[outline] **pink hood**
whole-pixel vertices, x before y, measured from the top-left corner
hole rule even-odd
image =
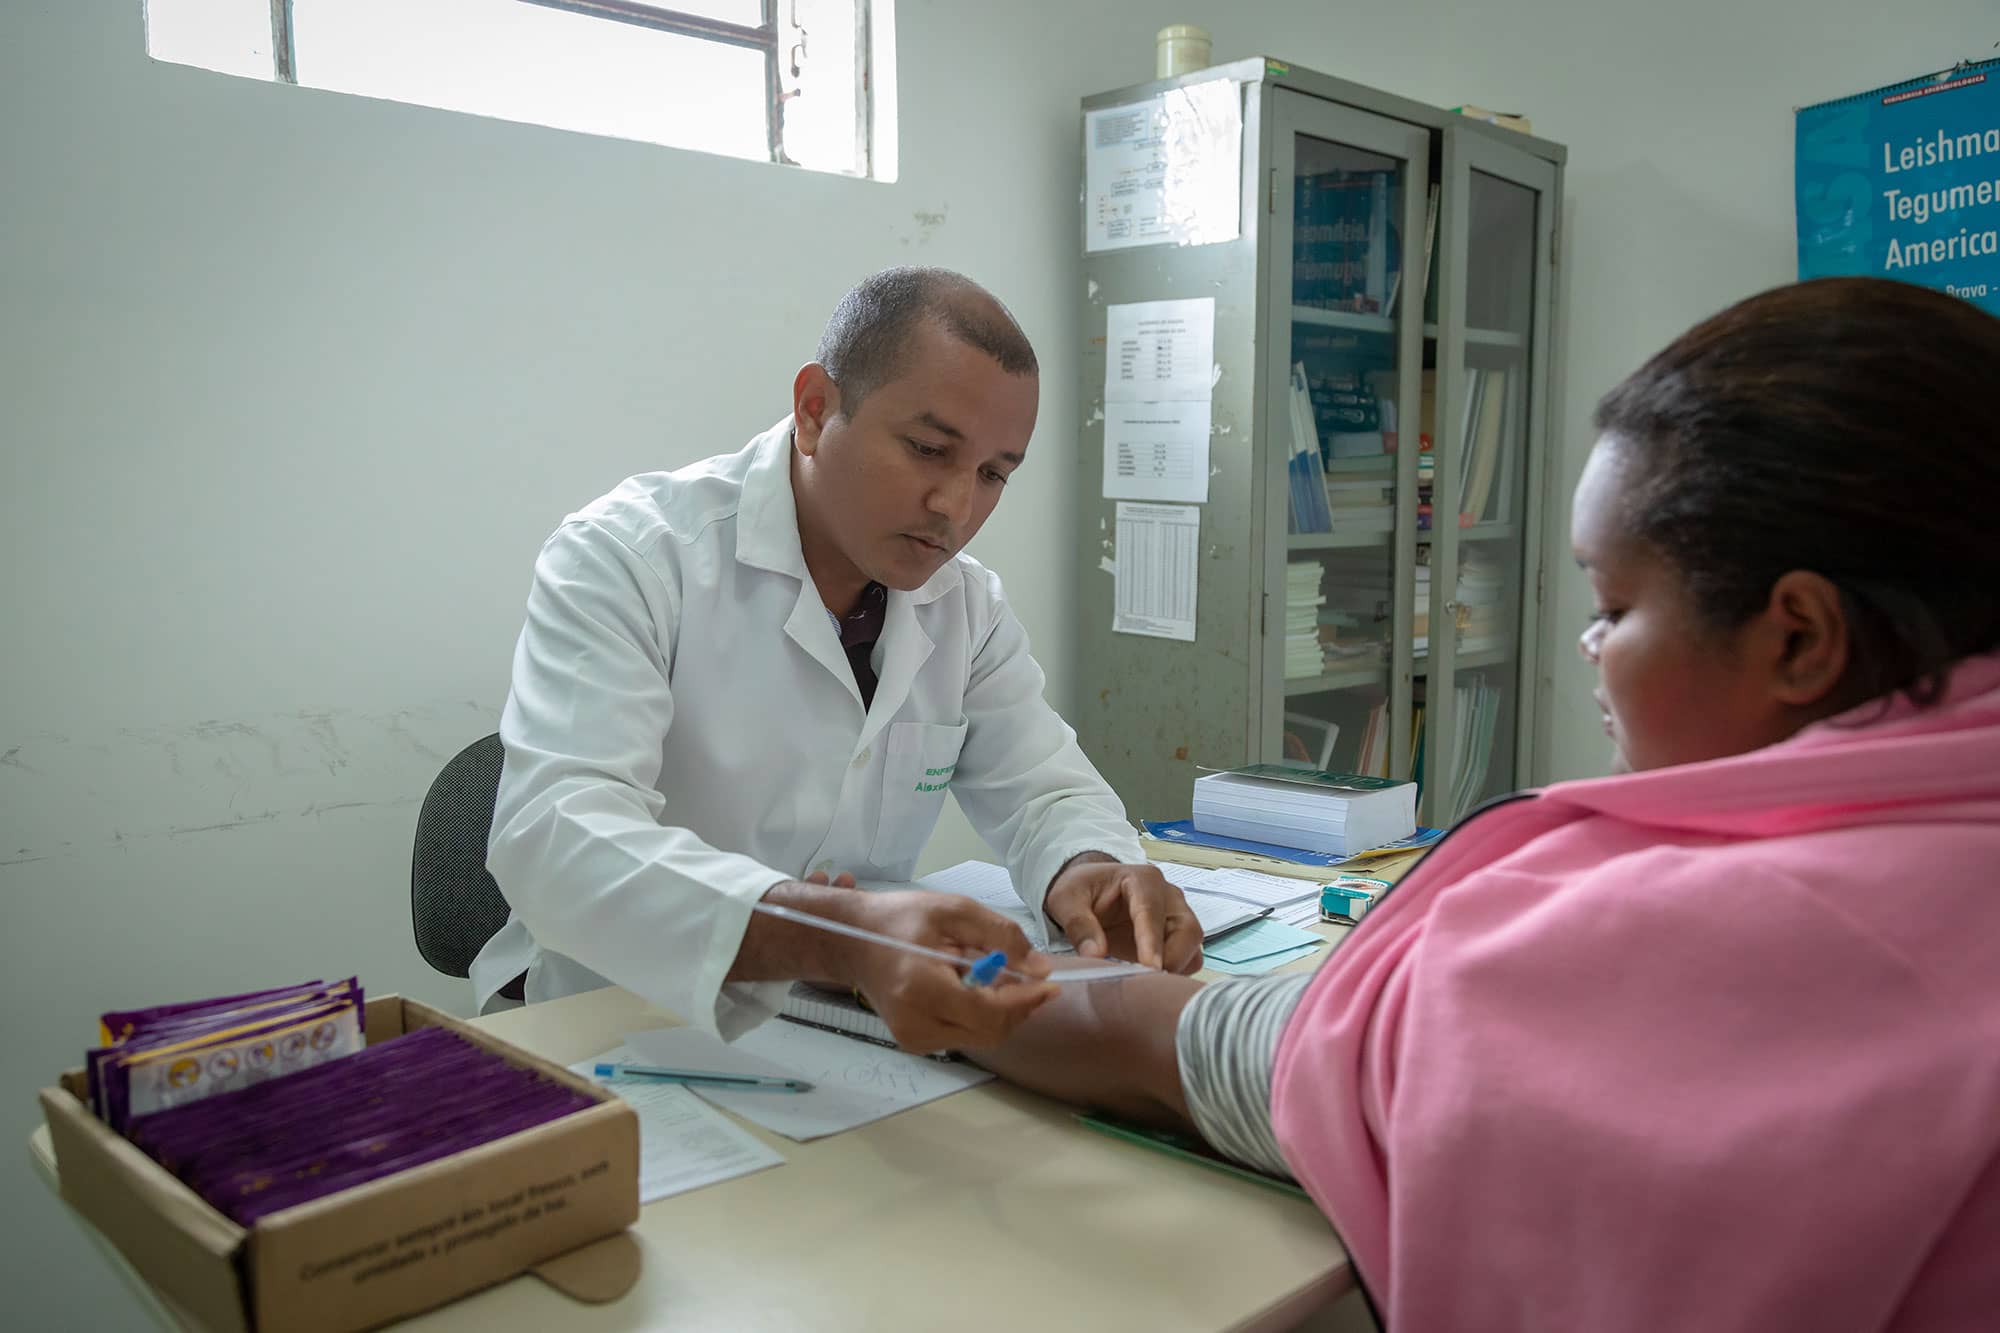
[[[1761,751],[1712,762],[1556,786],[1473,817],[1419,865],[1326,963],[1285,1032],[1277,1058],[1273,1119],[1288,1162],[1336,1226],[1394,1333],[1471,1329],[1947,1329],[2000,1327],[2000,656],[1963,661],[1940,707],[1868,706]]]

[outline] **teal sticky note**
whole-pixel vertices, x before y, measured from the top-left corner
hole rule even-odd
[[[1246,962],[1238,963],[1210,957],[1206,961],[1206,965],[1216,971],[1234,975],[1261,975],[1275,970],[1287,964],[1311,955],[1318,948],[1316,944],[1305,945],[1256,958]]]
[[[1320,942],[1319,937],[1308,931],[1265,917],[1227,933],[1203,945],[1207,959],[1243,963],[1284,951],[1294,950],[1302,946],[1315,946]]]

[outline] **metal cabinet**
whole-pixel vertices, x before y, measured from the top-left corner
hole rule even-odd
[[[1085,750],[1138,818],[1184,817],[1198,768],[1271,761],[1419,779],[1423,821],[1447,825],[1483,799],[1542,779],[1547,742],[1546,563],[1565,549],[1550,499],[1562,147],[1277,61],[1258,58],[1088,98],[1083,113],[1147,105],[1226,80],[1240,97],[1241,137],[1236,239],[1174,238],[1093,250],[1085,217],[1080,528],[1078,544],[1079,694],[1073,718]],[[1105,497],[1107,334],[1114,306],[1204,296],[1215,301],[1207,492],[1199,508],[1193,641],[1116,631],[1118,499]]]

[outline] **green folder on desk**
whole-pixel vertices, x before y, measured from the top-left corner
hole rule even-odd
[[[1304,1199],[1310,1198],[1304,1190],[1292,1182],[1275,1178],[1224,1159],[1196,1136],[1141,1126],[1079,1112],[1076,1120],[1095,1131],[1244,1179]]]

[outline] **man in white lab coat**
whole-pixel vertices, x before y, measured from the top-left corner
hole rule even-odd
[[[566,520],[539,555],[501,729],[506,754],[488,860],[513,914],[471,969],[481,1005],[523,973],[529,1001],[617,983],[727,1038],[774,1015],[792,978],[854,985],[911,1050],[991,1045],[1054,990],[1036,983],[969,989],[953,967],[752,912],[759,898],[951,952],[1028,953],[1028,940],[1004,917],[964,898],[921,891],[866,892],[852,881],[908,881],[949,791],[1005,863],[1029,909],[1043,911],[1086,956],[1110,952],[1182,971],[1200,965],[1200,929],[1180,893],[1146,863],[1120,803],[1043,697],[1044,677],[994,575],[960,550],[983,525],[1027,451],[1037,413],[1038,369],[1028,341],[1002,305],[969,280],[941,270],[897,269],[873,277],[845,297],[793,387],[793,414],[736,453],[630,480]]]

